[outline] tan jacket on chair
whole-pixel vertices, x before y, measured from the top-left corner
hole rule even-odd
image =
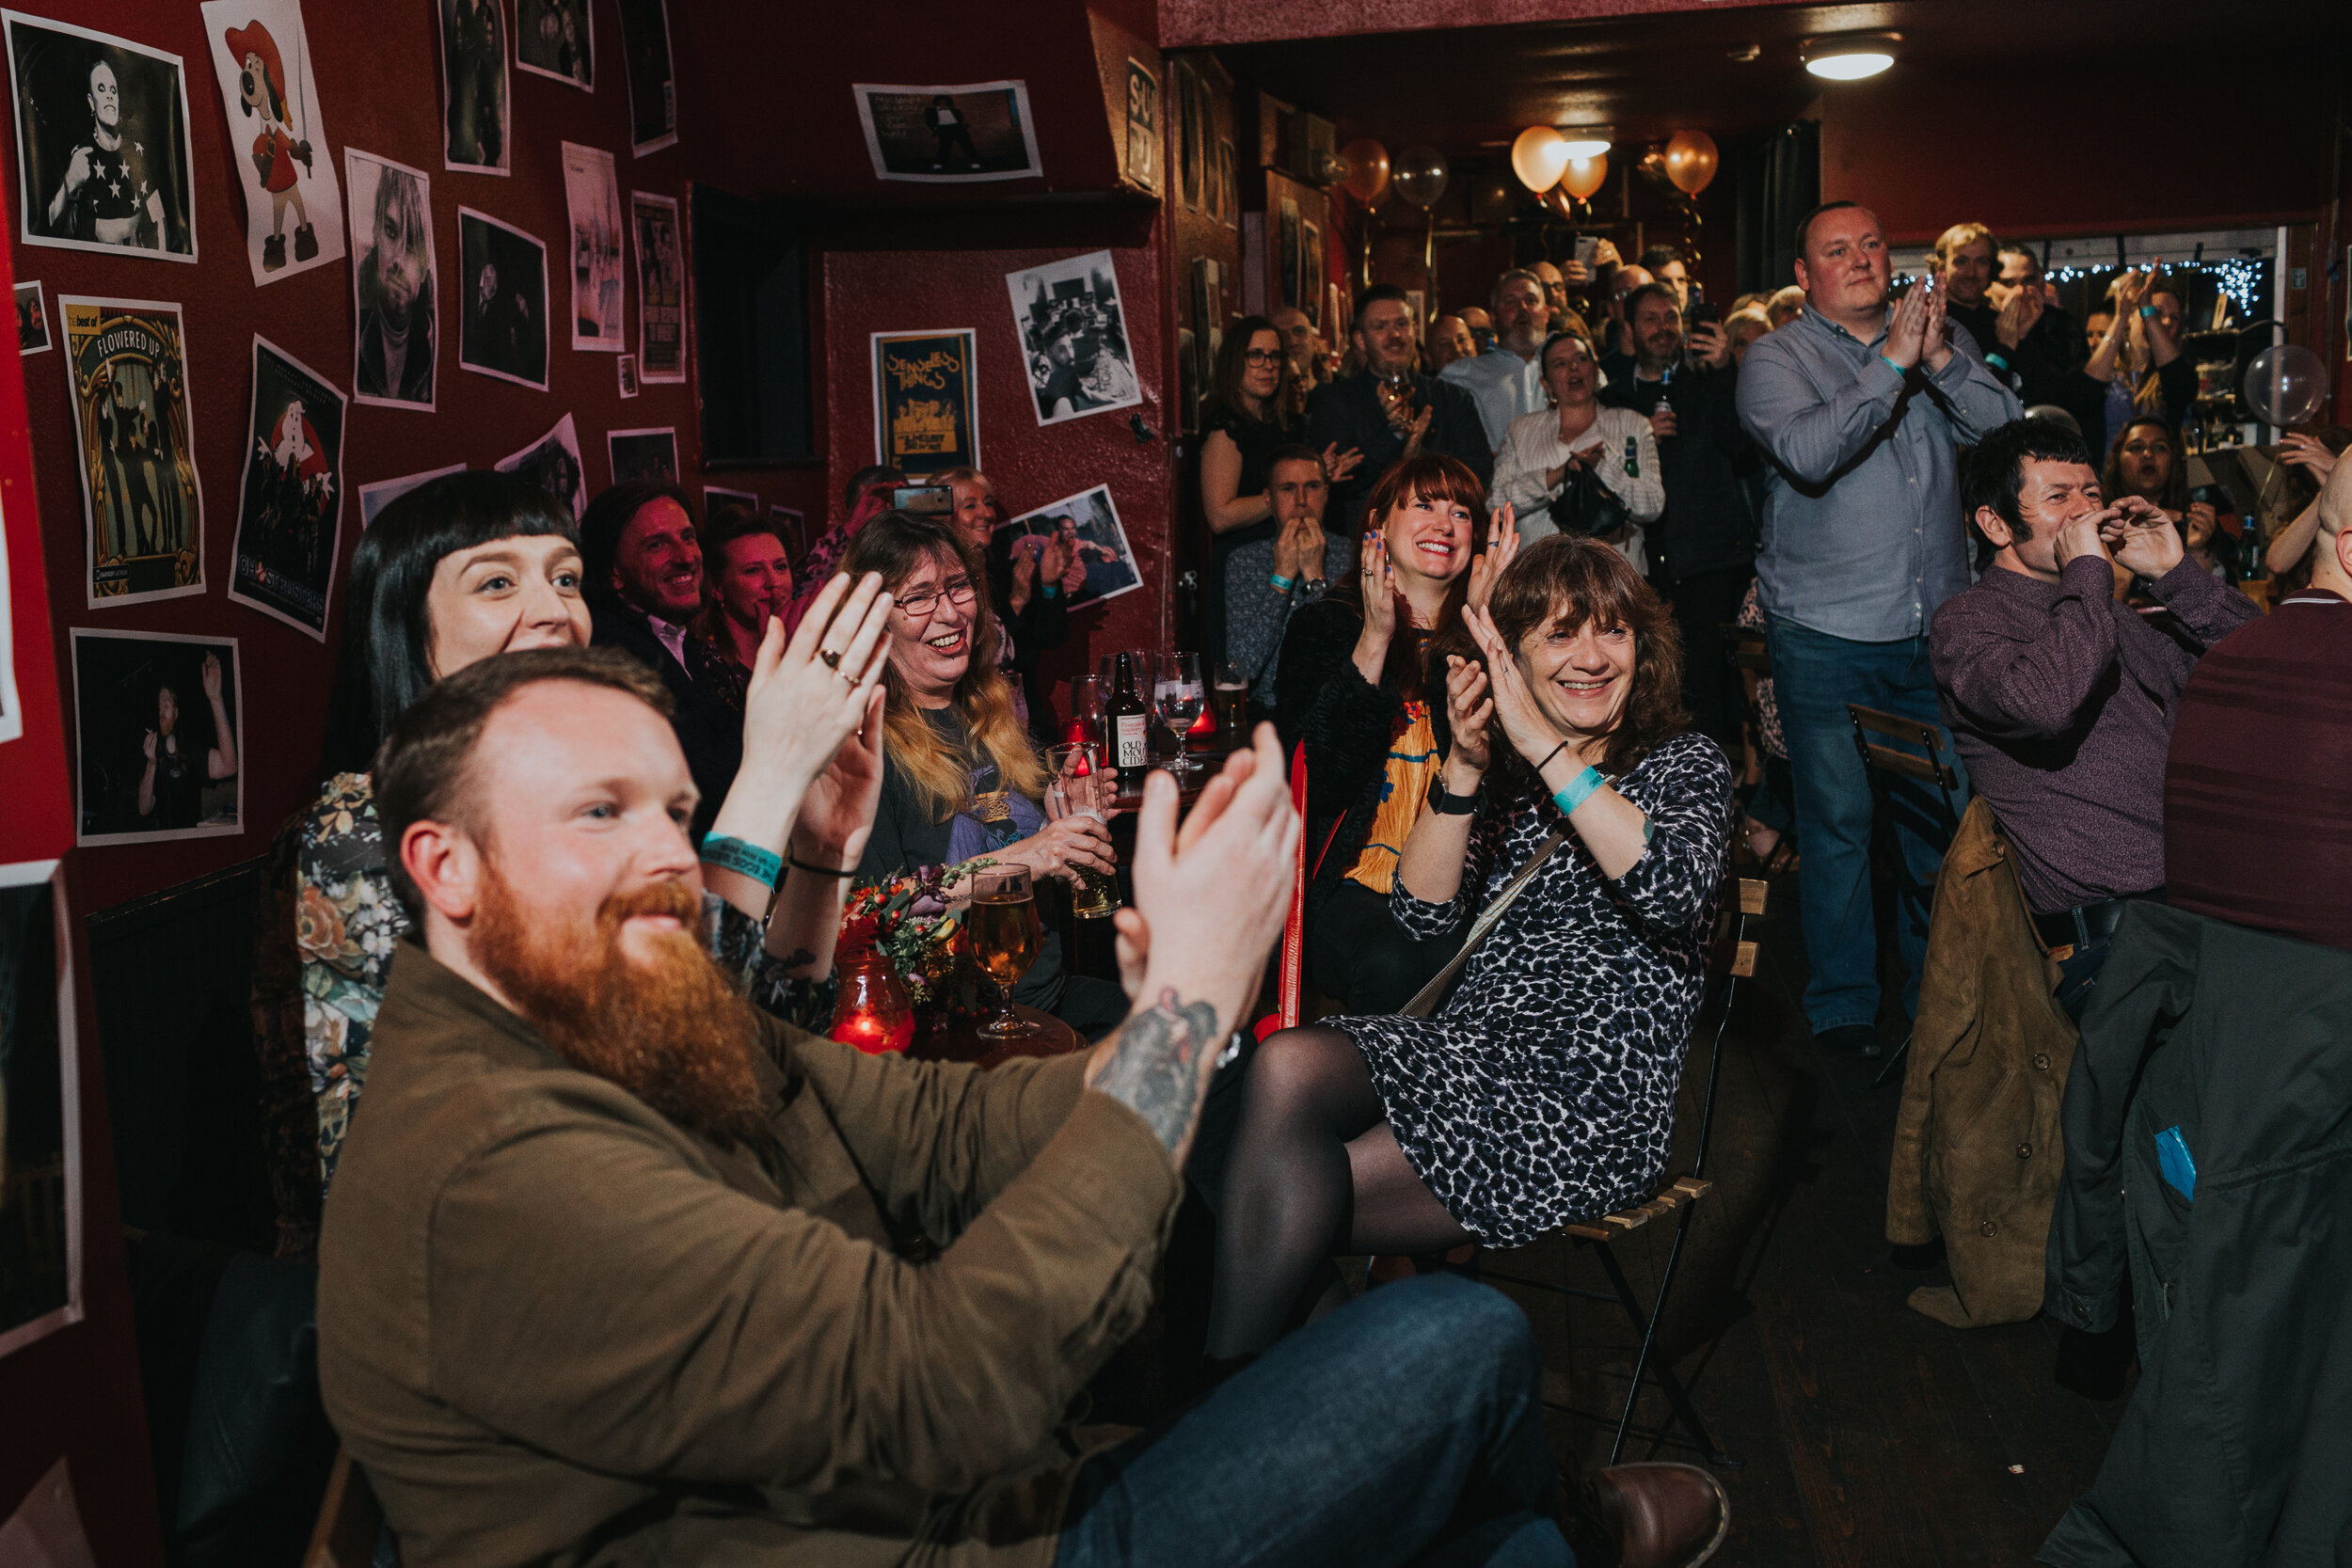
[[[1896,1244],[1920,1244],[1944,1235],[1954,1286],[1920,1288],[1909,1298],[1912,1307],[1957,1328],[2026,1321],[2039,1312],[2043,1295],[2046,1237],[2063,1164],[2059,1106],[2077,1039],[2075,1026],[2055,1001],[2052,973],[1989,804],[1979,797],[1969,807],[1938,874],[1912,1046],[1891,1159],[1886,1235]]]

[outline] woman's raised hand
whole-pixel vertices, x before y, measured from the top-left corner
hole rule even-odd
[[[1362,453],[1359,449],[1351,447],[1343,451],[1336,441],[1327,446],[1324,454],[1327,483],[1336,485],[1347,480],[1362,461]]]
[[[1496,579],[1517,555],[1520,541],[1517,531],[1515,507],[1506,502],[1497,508],[1491,518],[1486,547],[1472,562],[1467,588],[1466,603],[1483,608],[1487,604]]]
[[[1396,626],[1396,590],[1392,567],[1382,535],[1377,531],[1366,531],[1359,553],[1359,580],[1364,622],[1355,648],[1355,664],[1367,681],[1376,687]]]
[[[878,574],[869,573],[853,587],[847,575],[837,575],[819,592],[787,642],[780,621],[771,618],[749,679],[745,704],[741,777],[777,781],[798,797],[828,765],[840,745],[859,729],[887,661],[886,624],[892,602]]]
[[[1465,768],[1483,774],[1490,765],[1490,725],[1495,710],[1486,672],[1478,662],[1449,654],[1447,660],[1448,722],[1453,743],[1449,762],[1458,761]]]
[[[1482,607],[1465,607],[1462,621],[1484,655],[1494,711],[1510,744],[1533,766],[1539,766],[1564,737],[1555,724],[1539,707],[1518,665],[1517,660],[1486,610]]]

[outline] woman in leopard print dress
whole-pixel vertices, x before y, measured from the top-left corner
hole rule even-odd
[[[1248,1064],[1239,1129],[1227,1168],[1210,1354],[1226,1359],[1260,1352],[1278,1337],[1322,1259],[1334,1251],[1423,1253],[1472,1241],[1509,1246],[1646,1196],[1666,1159],[1683,1054],[1704,988],[1706,953],[1732,818],[1732,774],[1714,742],[1682,729],[1678,644],[1670,611],[1612,549],[1559,535],[1532,545],[1500,577],[1487,610],[1465,612],[1465,634],[1445,661],[1450,745],[1440,782],[1406,843],[1390,908],[1401,928],[1419,938],[1461,931],[1558,828],[1566,837],[1472,957],[1434,1018],[1342,1017],[1272,1037]]]

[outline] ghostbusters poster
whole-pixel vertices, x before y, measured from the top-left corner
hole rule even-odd
[[[336,166],[321,116],[302,14],[295,0],[208,0],[201,9],[246,211],[246,246],[256,285],[341,261],[345,251],[343,214]]]
[[[189,262],[199,260],[192,220],[192,164],[182,59],[112,36],[11,11],[0,11],[0,26],[5,28],[16,119],[22,239],[26,244],[109,253],[134,252]]]
[[[285,622],[324,642],[327,606],[337,562],[343,485],[342,450],[345,401],[332,385],[257,334],[253,341],[252,388],[230,597]]]
[[[57,303],[85,504],[88,608],[100,609],[202,593],[202,504],[195,465],[181,307],[175,303],[116,301],[60,294]]]

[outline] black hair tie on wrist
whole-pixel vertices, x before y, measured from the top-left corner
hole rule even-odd
[[[1534,770],[1539,776],[1543,767],[1567,748],[1569,742],[1564,739],[1535,766]]]

